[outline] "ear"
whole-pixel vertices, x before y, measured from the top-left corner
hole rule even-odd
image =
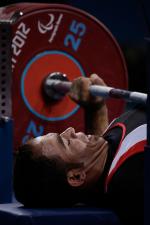
[[[75,169],[70,169],[67,173],[67,180],[70,185],[70,186],[74,187],[78,187],[85,183],[86,178],[86,174],[84,170],[80,168],[73,168]]]

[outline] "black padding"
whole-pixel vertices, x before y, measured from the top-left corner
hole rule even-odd
[[[114,225],[118,225],[120,224],[117,217],[116,216],[112,211],[104,209],[88,208],[83,208],[51,209],[33,209],[25,208],[21,205],[17,203],[12,203],[14,204],[0,204],[0,225],[64,225]]]

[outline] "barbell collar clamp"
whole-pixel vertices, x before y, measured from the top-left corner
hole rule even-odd
[[[66,75],[62,73],[58,72],[54,72],[54,73],[49,74],[44,81],[42,86],[44,94],[44,96],[50,100],[55,101],[61,100],[66,94],[69,90],[71,86],[71,82],[65,82],[69,80],[68,79]],[[70,83],[70,86],[68,86],[68,83]]]

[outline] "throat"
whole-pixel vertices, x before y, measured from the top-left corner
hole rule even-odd
[[[104,141],[103,145],[99,146],[96,151],[96,148],[95,151],[92,152],[90,157],[85,166],[85,171],[87,175],[88,179],[90,179],[93,183],[94,179],[95,181],[99,179],[102,174],[104,170],[108,154],[108,145],[107,141]]]

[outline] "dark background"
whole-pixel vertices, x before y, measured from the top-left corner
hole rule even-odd
[[[102,22],[106,25],[118,42],[123,52],[126,62],[128,70],[129,78],[129,90],[134,91],[138,91],[147,93],[147,83],[149,62],[148,51],[148,45],[150,42],[150,1],[148,0],[101,0],[55,0],[53,1],[49,0],[43,1],[38,0],[34,1],[26,1],[29,2],[35,2],[64,3],[73,6],[77,7],[84,10],[98,18]],[[14,0],[0,0],[0,6],[5,6],[14,3],[23,2],[25,1]]]

